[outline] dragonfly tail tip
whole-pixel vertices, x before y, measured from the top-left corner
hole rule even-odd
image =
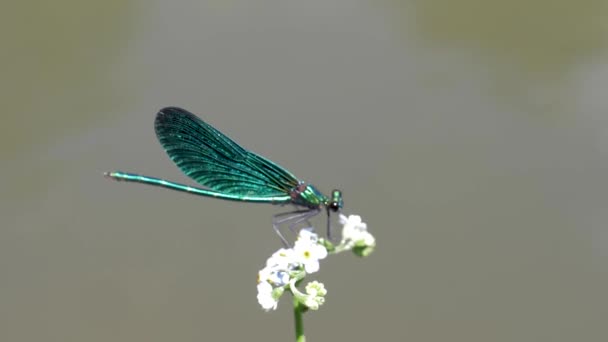
[[[114,173],[112,172],[104,172],[103,175],[105,178],[110,179],[116,180],[115,176],[114,178]]]

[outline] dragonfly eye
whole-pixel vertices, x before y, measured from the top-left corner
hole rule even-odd
[[[331,202],[328,207],[334,212],[337,212],[340,208],[338,203],[336,202]]]

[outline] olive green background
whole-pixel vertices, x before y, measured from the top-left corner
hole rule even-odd
[[[270,218],[282,208],[217,201],[134,184],[110,182],[102,177],[103,171],[121,170],[188,182],[160,148],[153,131],[154,114],[165,105],[181,106],[196,113],[246,147],[273,160],[327,193],[336,186],[345,192],[345,213],[361,214],[379,243],[375,254],[363,260],[347,254],[325,260],[317,277],[329,289],[326,306],[304,317],[309,341],[607,341],[608,337],[608,66],[608,3],[604,1],[450,1],[444,0],[376,1],[320,0],[111,1],[87,2],[60,0],[4,3],[0,16],[0,98],[2,106],[0,133],[0,341],[291,341],[294,328],[288,299],[282,301],[277,312],[263,313],[256,301],[256,272],[280,245],[270,226]]]

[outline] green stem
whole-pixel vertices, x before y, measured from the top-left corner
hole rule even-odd
[[[305,342],[306,339],[304,334],[303,319],[304,309],[303,305],[294,297],[294,314],[295,326],[296,342]]]

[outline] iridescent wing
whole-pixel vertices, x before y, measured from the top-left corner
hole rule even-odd
[[[222,193],[234,196],[245,196],[272,197],[289,195],[290,191],[298,185],[298,179],[288,171],[267,159],[243,148],[219,131],[186,110],[174,107],[170,107],[160,110],[155,121],[155,130],[160,143],[173,161],[185,174],[203,186]]]

